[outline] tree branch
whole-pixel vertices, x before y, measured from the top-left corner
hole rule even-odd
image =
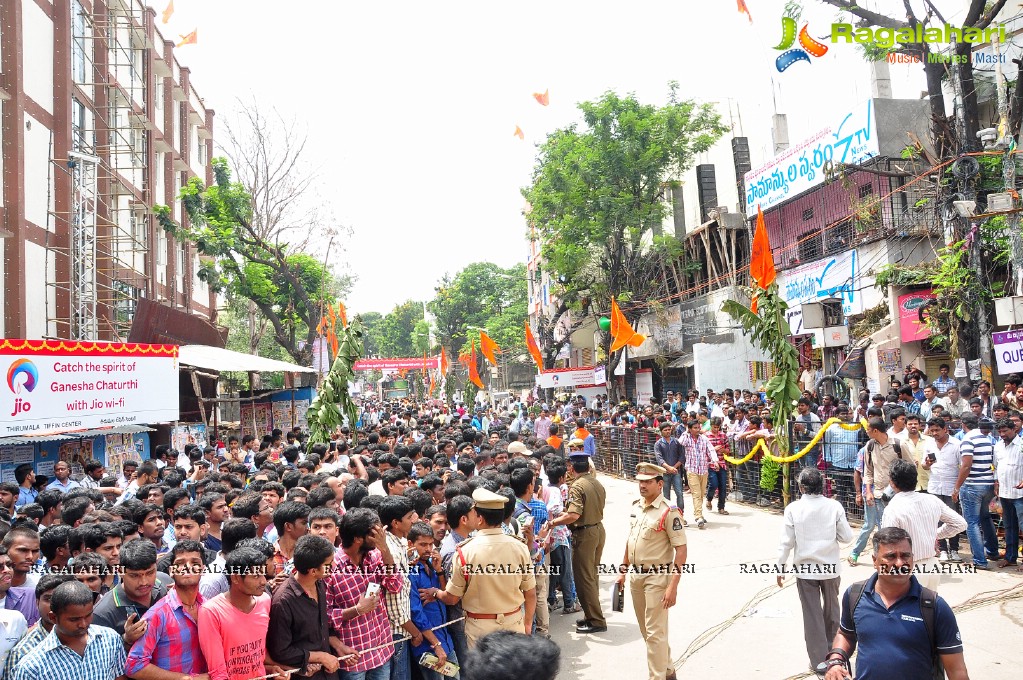
[[[904,28],[910,25],[906,22],[900,21],[879,13],[871,11],[857,5],[855,0],[820,0],[824,3],[848,12],[861,19],[864,23],[875,25],[882,27],[899,28]]]
[[[1007,0],[997,0],[992,6],[988,12],[986,13],[972,25],[978,28],[987,28],[992,22],[1005,5]],[[983,6],[982,2],[978,3]],[[979,0],[975,0],[977,3]],[[963,24],[968,26],[969,24]]]

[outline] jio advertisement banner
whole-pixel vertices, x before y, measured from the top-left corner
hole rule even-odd
[[[0,436],[28,436],[132,424],[146,424],[177,421],[179,414],[177,362],[178,346],[49,340],[22,340],[2,339],[0,343],[0,368],[6,372],[6,385],[0,387]]]

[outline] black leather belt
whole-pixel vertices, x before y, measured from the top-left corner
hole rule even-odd
[[[569,528],[573,531],[578,531],[592,527],[597,526],[597,524],[586,524],[588,525],[574,526],[570,526]]]

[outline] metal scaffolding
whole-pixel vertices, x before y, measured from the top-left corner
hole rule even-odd
[[[93,15],[79,3],[72,4],[72,76],[79,91],[85,94],[88,104],[75,97],[76,112],[73,116],[73,150],[66,159],[50,158],[56,169],[70,175],[71,197],[69,214],[51,213],[57,222],[65,221],[70,231],[70,281],[49,283],[69,295],[70,319],[46,307],[48,321],[69,322],[72,336],[77,339],[98,339],[102,333],[117,339],[127,338],[138,299],[146,294],[152,194],[149,184],[148,149],[152,124],[146,115],[146,51],[153,47],[145,33],[145,6],[136,0],[112,0],[103,15]],[[97,66],[96,54],[106,54],[105,67]],[[102,92],[105,106],[95,105]]]

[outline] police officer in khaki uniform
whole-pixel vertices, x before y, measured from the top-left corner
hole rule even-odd
[[[626,567],[617,582],[624,587],[626,571],[631,573],[630,592],[642,635],[646,643],[649,674],[650,680],[671,680],[676,677],[668,642],[668,611],[676,602],[681,570],[687,559],[686,537],[681,511],[662,494],[665,469],[652,463],[639,463],[636,476],[642,498],[633,502],[630,531],[623,562]]]
[[[458,545],[451,576],[445,590],[434,588],[419,590],[426,603],[435,598],[450,606],[461,602],[466,616],[465,631],[468,647],[473,648],[481,637],[491,632],[502,629],[531,634],[536,604],[536,580],[529,550],[522,542],[511,536],[505,535],[501,528],[507,501],[503,496],[479,487],[472,495],[480,524],[475,536]]]
[[[549,524],[553,526],[569,525],[572,533],[572,564],[578,600],[583,609],[584,619],[577,621],[577,633],[594,633],[607,631],[606,620],[602,612],[599,596],[598,570],[605,541],[605,530],[602,524],[606,493],[590,461],[590,455],[583,452],[584,441],[573,438],[569,443],[569,454],[573,476],[569,492],[568,504],[564,513]]]

